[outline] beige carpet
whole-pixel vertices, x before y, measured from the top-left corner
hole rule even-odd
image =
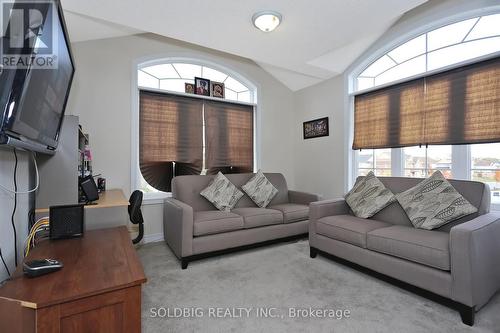
[[[187,270],[181,270],[179,262],[163,242],[145,245],[137,249],[149,281],[143,288],[142,332],[350,332],[500,332],[500,295],[496,295],[476,316],[476,325],[472,328],[462,324],[458,312],[337,263],[319,255],[314,259],[309,258],[308,242],[284,243],[193,262],[189,266]],[[324,310],[324,318],[311,318],[309,308]],[[192,311],[185,317],[176,318],[180,311]],[[299,307],[305,317],[293,317]],[[346,309],[350,317],[338,318],[347,314]],[[271,317],[263,317],[266,311]]]

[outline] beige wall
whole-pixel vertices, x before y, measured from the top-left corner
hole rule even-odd
[[[196,58],[220,64],[237,72],[258,86],[258,110],[259,123],[261,168],[267,172],[282,172],[293,189],[294,185],[294,160],[293,139],[296,134],[294,128],[293,95],[291,91],[250,60],[161,37],[149,34],[76,43],[72,45],[76,66],[75,78],[68,104],[67,113],[79,116],[81,124],[90,135],[94,174],[101,173],[107,180],[107,188],[122,188],[128,195],[131,190],[131,141],[132,79],[134,63],[140,59],[170,57],[183,57]],[[155,234],[161,232],[158,208],[148,207],[146,218],[146,234]]]
[[[322,194],[326,198],[333,198],[343,195],[345,178],[344,137],[347,131],[344,126],[345,115],[344,98],[344,81],[342,76],[338,76],[308,88],[298,91],[295,96],[295,115],[296,122],[294,126],[295,136],[295,182],[297,187],[305,191]],[[302,132],[302,122],[328,116],[330,136],[304,140]]]
[[[8,192],[0,188],[0,247],[4,258],[9,268],[11,273],[15,270],[14,263],[14,252],[13,229],[11,223],[11,217],[14,205],[14,194]],[[29,200],[28,194],[17,194],[17,207],[14,222],[16,227],[17,235],[18,258],[19,262],[22,260],[23,245],[28,233],[28,222]],[[0,146],[0,184],[10,189],[14,188],[13,180],[14,168],[14,157],[11,147]],[[33,163],[28,153],[17,150],[18,160],[17,179],[18,191],[25,191],[29,189],[29,166]],[[8,277],[3,264],[0,260],[0,282]]]

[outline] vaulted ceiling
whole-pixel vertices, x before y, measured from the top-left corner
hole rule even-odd
[[[428,0],[267,0],[238,1],[232,0],[205,1],[201,0],[180,1],[166,0],[150,0],[146,1],[128,0],[62,0],[70,35],[72,42],[149,32],[199,45],[251,59],[272,75],[294,91],[317,83],[343,72],[347,66],[379,37],[399,18],[406,12]],[[273,33],[264,33],[254,28],[251,21],[252,14],[263,10],[272,10],[280,12],[283,17],[282,23]]]

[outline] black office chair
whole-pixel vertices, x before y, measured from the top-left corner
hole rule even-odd
[[[133,244],[137,244],[142,240],[144,233],[144,229],[143,224],[144,222],[141,210],[141,208],[143,197],[143,192],[139,190],[135,190],[130,196],[128,209],[130,220],[133,224],[139,224],[139,233],[136,238],[132,240]]]

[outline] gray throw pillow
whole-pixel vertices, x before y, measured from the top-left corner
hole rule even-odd
[[[436,171],[432,175],[415,186],[401,193],[396,196],[398,201],[405,211],[414,227],[428,230],[432,230],[459,218],[477,212],[477,208],[468,202],[445,178],[440,171]]]
[[[234,208],[234,207],[238,201],[244,194],[234,185],[220,172],[219,172],[213,180],[209,185],[199,193],[208,200],[218,209],[222,211],[229,211]]]
[[[246,184],[242,186],[243,191],[253,200],[256,205],[264,209],[269,203],[276,195],[278,191],[268,179],[267,179],[260,169],[256,175],[249,180]]]
[[[365,177],[357,181],[352,189],[346,194],[345,199],[351,209],[356,216],[362,218],[369,218],[396,200],[394,194],[388,189],[384,185],[374,174],[371,170]]]

